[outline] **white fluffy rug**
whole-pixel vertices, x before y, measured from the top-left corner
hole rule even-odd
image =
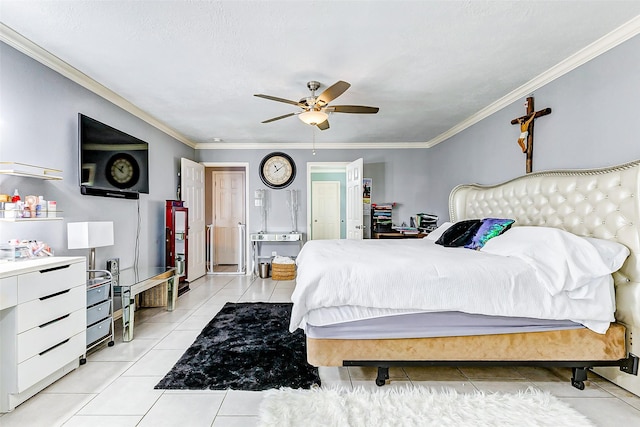
[[[548,393],[532,389],[517,394],[487,393],[462,394],[452,390],[438,390],[421,387],[407,388],[383,388],[373,391],[361,389],[350,391],[335,389],[314,388],[310,390],[295,390],[286,388],[266,391],[260,407],[260,427],[307,427],[320,426],[353,427],[445,426],[530,427],[575,427],[595,426],[592,422],[563,402]]]

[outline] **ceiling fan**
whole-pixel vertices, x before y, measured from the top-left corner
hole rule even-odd
[[[303,98],[298,102],[277,97],[261,94],[255,94],[254,96],[295,105],[302,108],[303,112],[295,112],[276,117],[264,121],[261,123],[268,123],[288,117],[296,115],[305,123],[313,126],[317,126],[320,130],[325,130],[329,128],[328,113],[344,113],[367,114],[374,114],[380,111],[378,107],[347,105],[341,105],[329,106],[330,102],[342,94],[350,87],[349,83],[342,81],[337,82],[323,91],[320,95],[316,96],[315,91],[319,89],[320,83],[316,81],[308,81],[307,86],[311,92],[311,96]]]

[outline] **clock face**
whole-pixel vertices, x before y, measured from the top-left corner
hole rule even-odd
[[[261,162],[259,170],[260,177],[264,184],[269,187],[274,189],[285,188],[293,182],[296,174],[296,168],[293,159],[287,154],[279,152],[274,152],[265,156]]]
[[[106,170],[106,177],[109,182],[116,187],[121,189],[130,188],[138,182],[140,175],[139,165],[138,164],[134,157],[126,153],[120,153],[112,156],[107,163]]]

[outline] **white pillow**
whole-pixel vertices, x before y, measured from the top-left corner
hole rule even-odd
[[[587,241],[593,245],[598,250],[604,261],[608,264],[612,271],[616,271],[621,268],[631,251],[626,246],[614,241],[590,237],[582,237]]]
[[[480,251],[497,255],[518,257],[533,267],[539,280],[553,296],[565,291],[573,291],[590,283],[593,279],[609,275],[619,268],[616,263],[602,256],[594,244],[581,237],[557,228],[528,226],[513,227],[507,232],[488,241]]]
[[[444,223],[431,232],[426,236],[425,235],[424,239],[432,240],[434,241],[441,237],[444,232],[450,227],[454,224],[451,222],[444,222]]]

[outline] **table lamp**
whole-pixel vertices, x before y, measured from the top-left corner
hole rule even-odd
[[[67,224],[68,249],[90,249],[89,263],[88,270],[95,270],[95,247],[102,247],[114,245],[113,221],[99,221],[97,222],[79,222]]]

